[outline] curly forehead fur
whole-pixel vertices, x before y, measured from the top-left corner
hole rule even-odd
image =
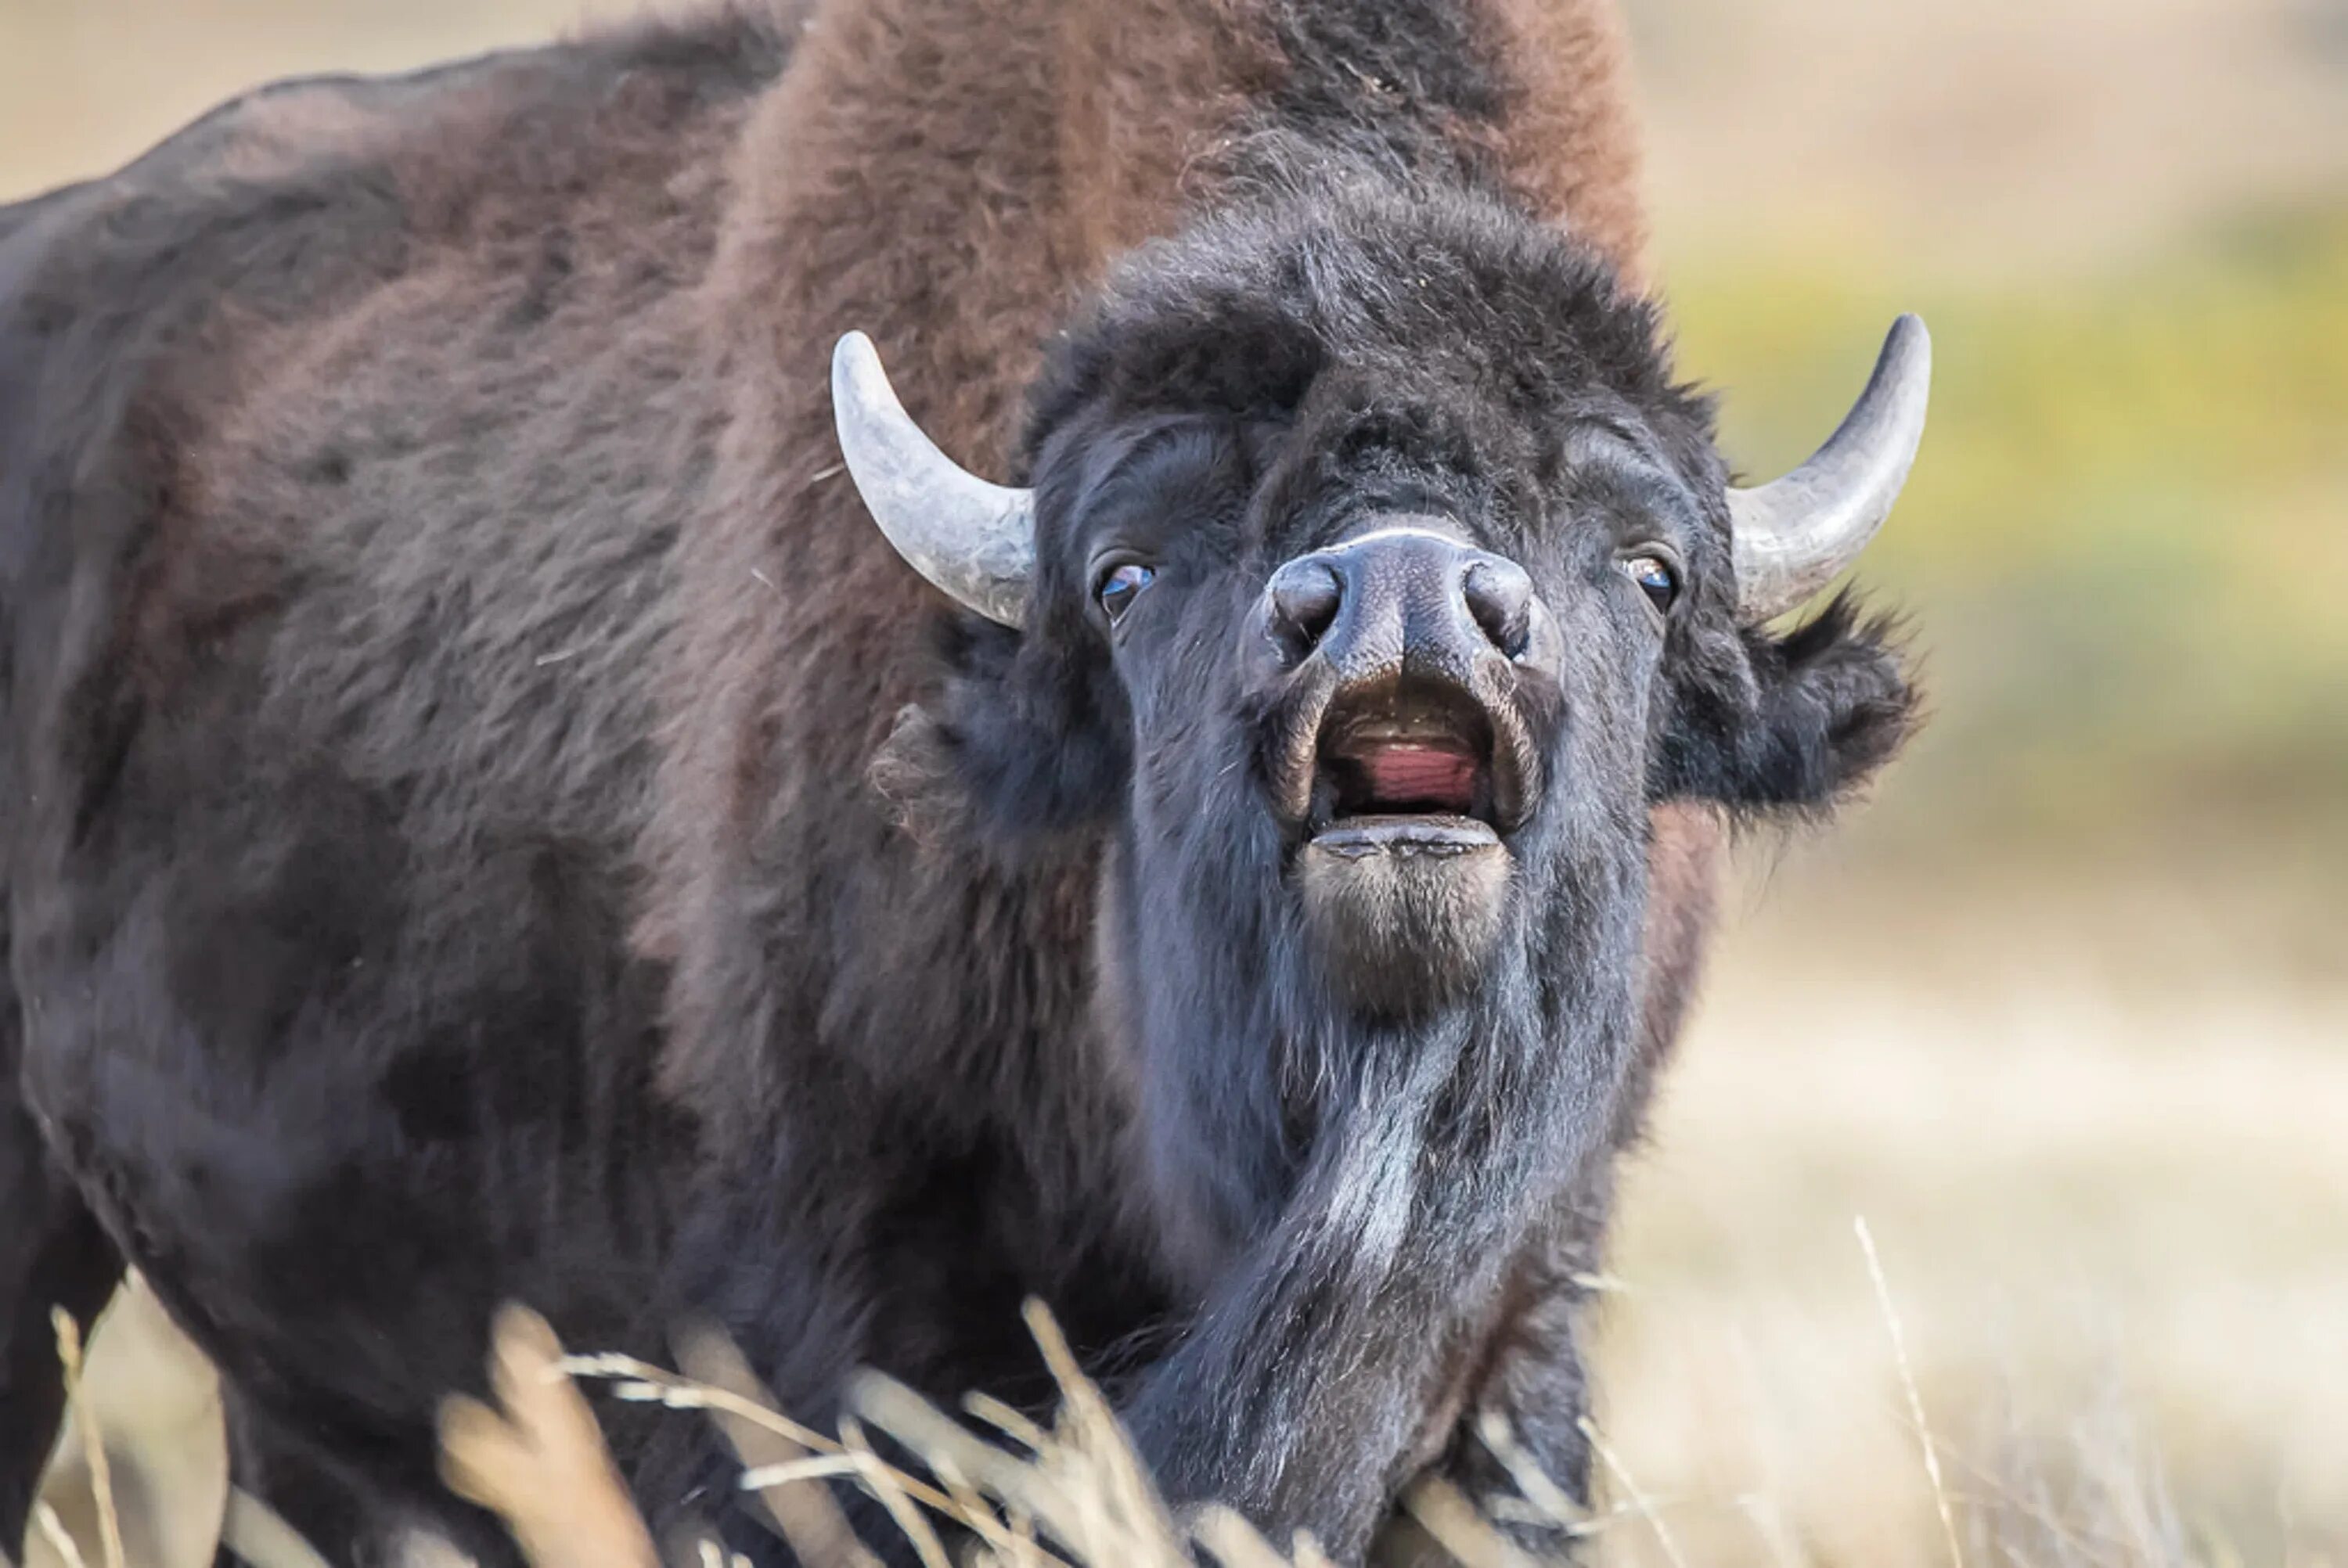
[[[1735,623],[1725,488],[1710,399],[1674,378],[1659,311],[1597,252],[1473,182],[1432,182],[1382,173],[1313,183],[1272,169],[1243,202],[1130,256],[1050,348],[1034,395],[1022,471],[1043,487],[1035,634],[1021,647],[983,627],[966,626],[951,641],[945,737],[1025,727],[1004,715],[1035,709],[1054,738],[992,748],[1013,762],[1001,778],[963,748],[964,782],[1028,825],[1096,818],[1114,802],[1124,745],[1088,719],[1125,706],[1081,613],[1081,561],[1071,556],[1103,473],[1117,473],[1124,492],[1157,475],[1159,512],[1202,518],[1260,483],[1285,444],[1338,503],[1396,479],[1519,548],[1572,526],[1570,433],[1592,425],[1645,453],[1671,489],[1688,569],[1688,610],[1672,622],[1664,676],[1673,699],[1653,705],[1652,799],[1695,796],[1729,809],[1822,809],[1894,752],[1910,725],[1911,696],[1880,653],[1890,630],[1838,601],[1799,634],[1783,641]],[[894,787],[914,794],[910,744],[891,755]],[[1117,456],[1154,443],[1161,460],[1135,473]],[[1162,426],[1223,427],[1169,449]],[[1255,549],[1300,548],[1299,536],[1249,538]],[[1016,657],[1032,679],[1006,685],[994,676]],[[1278,534],[1284,520],[1277,506],[1257,524]],[[1309,519],[1313,510],[1292,493],[1279,498]]]
[[[1377,371],[1402,395],[1437,376],[1471,376],[1510,412],[1532,417],[1612,412],[1629,404],[1673,420],[1698,444],[1711,436],[1708,405],[1672,381],[1654,305],[1624,289],[1610,263],[1556,228],[1531,222],[1513,206],[1457,186],[1416,190],[1367,179],[1325,186],[1316,195],[1264,201],[1219,214],[1179,237],[1145,246],[1119,269],[1049,364],[1036,395],[1029,446],[1086,402],[1138,414],[1156,407],[1258,414],[1292,408],[1322,368],[1338,363]]]

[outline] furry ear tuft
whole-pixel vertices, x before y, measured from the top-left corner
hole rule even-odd
[[[1011,861],[1112,817],[1120,803],[1128,761],[1122,694],[1100,669],[1056,654],[1035,639],[964,613],[942,619],[937,648],[947,672],[942,692],[930,706],[901,709],[891,733],[874,757],[870,776],[915,836],[928,840],[945,835],[976,839]]]
[[[1864,784],[1900,749],[1915,727],[1921,701],[1910,675],[1903,628],[1894,616],[1862,617],[1848,591],[1781,639],[1756,630],[1742,634],[1751,678],[1744,712],[1725,712],[1720,699],[1691,702],[1688,723],[1677,725],[1664,745],[1664,793],[1708,798],[1733,809],[1822,811]]]

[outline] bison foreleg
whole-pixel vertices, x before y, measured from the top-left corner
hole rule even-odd
[[[21,1097],[20,1037],[15,1000],[0,985],[0,1555],[14,1556],[20,1548],[31,1503],[62,1412],[64,1389],[51,1310],[62,1307],[87,1329],[122,1275],[122,1259],[69,1181],[56,1167]]]
[[[1590,1402],[1579,1337],[1597,1275],[1596,1219],[1603,1207],[1568,1204],[1528,1252],[1507,1286],[1495,1331],[1480,1355],[1448,1446],[1429,1474],[1454,1490],[1484,1521],[1540,1561],[1568,1559],[1588,1510],[1591,1450],[1584,1428]],[[1399,1519],[1382,1531],[1373,1560],[1382,1568],[1453,1564],[1458,1555],[1424,1540],[1424,1532]]]

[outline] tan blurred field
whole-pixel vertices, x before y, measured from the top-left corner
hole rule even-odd
[[[2348,1170],[2340,1133],[2348,1095],[2348,984],[2259,987],[2223,968],[2147,964],[2065,938],[2095,905],[2057,899],[1991,916],[1973,905],[1929,920],[1890,908],[1848,967],[1818,960],[1815,944],[1850,938],[1797,895],[1735,943],[1634,1183],[1602,1358],[1607,1427],[1694,1562],[1941,1563],[1925,1473],[1899,1390],[1889,1332],[1851,1227],[1862,1214],[1873,1230],[1974,1563],[2342,1563],[2348,1555]],[[1634,1532],[1626,1561],[1662,1561]],[[1907,972],[1887,961],[1904,948],[1922,959]]]
[[[1653,138],[1660,260],[1690,369],[1725,387],[1731,449],[1756,472],[1782,466],[1849,393],[1890,310],[1923,308],[1941,354],[1933,435],[1869,582],[1912,612],[1936,692],[1933,728],[1858,817],[1820,838],[1755,845],[1720,967],[1632,1185],[1601,1355],[1601,1427],[1618,1460],[1602,1560],[1628,1563],[1941,1564],[1949,1555],[1855,1218],[1871,1225],[1969,1564],[2348,1564],[2348,14],[2343,0],[1632,0]],[[391,67],[540,35],[578,15],[571,0],[0,0],[0,199],[119,160],[238,85],[296,69]]]

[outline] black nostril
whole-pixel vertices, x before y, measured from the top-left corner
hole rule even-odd
[[[1523,651],[1529,636],[1534,588],[1529,574],[1515,563],[1498,557],[1483,557],[1472,562],[1464,577],[1462,589],[1470,614],[1489,641],[1505,655],[1513,658]]]
[[[1285,563],[1273,576],[1268,589],[1276,629],[1300,658],[1316,647],[1335,620],[1343,601],[1344,587],[1338,573],[1327,562],[1309,558]]]

